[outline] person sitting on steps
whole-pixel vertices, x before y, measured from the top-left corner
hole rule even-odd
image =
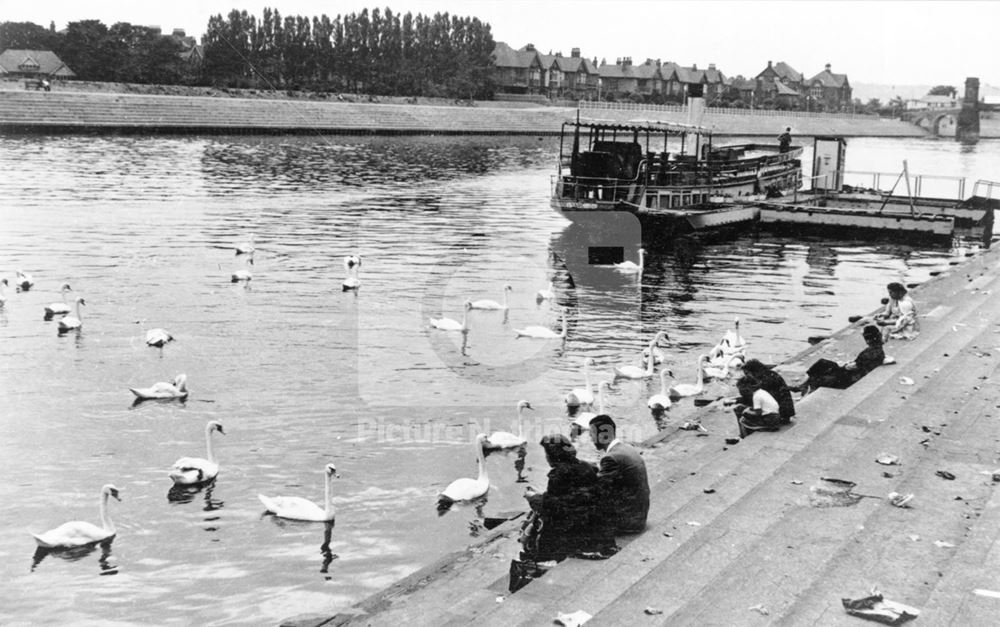
[[[771,394],[762,388],[758,379],[747,372],[736,384],[742,398],[749,396],[752,400],[752,408],[742,403],[735,405],[734,410],[738,424],[740,437],[744,438],[754,431],[760,430],[777,431],[782,423],[778,403]]]
[[[854,361],[842,364],[823,358],[819,359],[807,370],[808,378],[799,388],[804,396],[820,387],[825,387],[837,389],[844,389],[852,385],[877,367],[884,363],[885,357],[881,331],[875,325],[867,325],[863,331],[863,336],[867,345],[856,357]]]

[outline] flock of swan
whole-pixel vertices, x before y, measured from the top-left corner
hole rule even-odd
[[[739,333],[739,318],[732,329],[727,330],[721,341],[707,353],[699,357],[697,377],[694,383],[667,383],[673,373],[669,368],[660,371],[661,391],[649,398],[648,405],[654,416],[661,415],[675,400],[703,393],[705,377],[723,379],[745,361],[746,342]],[[521,460],[517,480],[522,481],[523,459],[528,442],[524,435],[524,411],[533,409],[529,401],[522,400],[517,403],[517,433],[500,431],[478,435],[474,442],[478,471],[477,478],[459,478],[438,494],[438,511],[443,514],[456,503],[475,501],[487,493],[490,486],[485,460],[487,453],[517,451]],[[71,521],[43,533],[32,534],[40,548],[53,550],[72,548],[109,541],[115,537],[116,529],[108,511],[109,498],[121,500],[119,488],[107,483],[100,489],[100,526],[84,521]],[[286,519],[315,522],[334,521],[331,478],[338,476],[334,464],[324,466],[325,496],[322,506],[299,496],[257,496],[267,512]],[[221,467],[214,454],[212,434],[226,435],[219,421],[209,421],[205,427],[206,457],[183,457],[177,460],[167,474],[176,487],[204,486],[216,481]],[[605,413],[605,393],[613,383],[609,380],[600,381],[595,395],[590,372],[596,361],[586,357],[583,361],[584,386],[569,391],[563,399],[570,415],[574,417],[570,434],[578,435],[598,413]],[[657,364],[665,363],[667,356],[659,343],[670,338],[661,330],[639,356],[642,366],[626,365],[614,367],[613,380],[624,379],[640,380],[654,378]],[[81,306],[86,304],[83,297],[76,297],[72,308],[65,299],[72,289],[68,283],[60,287],[61,300],[44,307],[46,321],[58,317],[59,333],[82,329]],[[502,302],[486,299],[464,301],[462,321],[431,317],[430,327],[443,331],[468,332],[468,313],[471,309],[508,311],[511,285],[504,285]],[[145,388],[130,388],[137,402],[148,400],[185,400],[188,395],[186,374],[178,374],[172,382],[159,382]],[[565,340],[567,332],[567,309],[561,306],[561,332],[542,326],[531,326],[515,329],[516,337]],[[342,291],[358,291],[360,284],[361,256],[351,255],[344,258],[345,277]],[[245,258],[246,268],[232,274],[232,282],[250,281],[255,248],[252,234],[248,242],[235,247],[236,255]],[[175,338],[163,328],[146,330],[145,344],[162,349]],[[613,265],[622,273],[642,273],[645,251],[639,250],[639,264],[628,262]],[[15,284],[18,292],[30,290],[34,285],[34,278],[18,269]],[[536,302],[555,301],[554,284],[537,291]],[[5,307],[7,279],[0,281],[0,307]]]

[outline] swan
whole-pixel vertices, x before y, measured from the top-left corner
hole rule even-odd
[[[721,367],[717,365],[717,361],[712,361],[709,355],[702,355],[701,358],[704,364],[702,368],[703,375],[710,378],[719,379],[725,379],[729,376],[731,365],[736,364],[734,369],[742,366],[743,362],[743,357],[739,354],[733,354],[718,360],[724,362]]]
[[[678,383],[668,389],[668,394],[671,399],[674,399],[698,395],[704,391],[704,383],[703,379],[704,375],[703,364],[705,359],[705,355],[699,356],[697,365],[698,369],[696,382],[694,384]]]
[[[632,274],[641,273],[644,267],[644,262],[645,250],[641,248],[638,250],[639,256],[639,263],[637,264],[629,260],[620,263],[614,264],[614,268],[620,272]]]
[[[745,352],[748,343],[740,334],[739,330],[740,320],[739,316],[734,318],[734,329],[727,329],[722,339],[719,343],[716,348],[720,348],[726,355],[741,352]]]
[[[332,498],[331,477],[339,477],[334,464],[330,463],[325,466],[325,494],[324,507],[322,508],[310,500],[295,496],[289,497],[285,496],[271,497],[260,495],[258,497],[268,511],[280,518],[313,522],[327,522],[335,519],[335,513]]]
[[[86,521],[73,521],[65,523],[56,528],[40,534],[32,534],[39,547],[50,549],[70,548],[83,546],[108,540],[116,536],[116,530],[107,510],[107,504],[109,496],[121,501],[118,489],[109,483],[102,487],[100,495],[100,517],[102,523],[100,527]]]
[[[659,345],[660,340],[669,340],[668,334],[664,331],[660,331],[654,338],[650,346],[644,348],[642,352],[643,358],[643,363],[647,362],[651,355],[653,356],[654,364],[660,364],[665,361],[667,354]]]
[[[525,409],[533,409],[528,400],[521,400],[517,405],[517,434],[501,431],[497,431],[490,434],[487,439],[487,447],[491,450],[509,451],[523,447],[527,444],[527,440],[523,435],[523,413]]]
[[[20,270],[16,270],[16,276],[15,285],[18,291],[28,291],[34,284],[33,278],[29,275]]]
[[[667,381],[667,377],[671,372],[667,370],[663,370],[660,374],[661,385],[660,392],[651,396],[647,402],[647,407],[653,411],[654,415],[660,413],[665,410],[670,408],[672,404],[669,387]]]
[[[343,263],[347,274],[342,285],[342,291],[357,290],[360,286],[360,282],[358,274],[361,264],[361,260],[360,256],[355,255],[345,256]]]
[[[446,331],[458,331],[464,333],[468,333],[467,318],[468,312],[471,308],[471,301],[464,301],[464,310],[461,323],[449,318],[429,318],[430,324],[433,328]]]
[[[78,297],[75,301],[75,315],[68,315],[58,321],[58,329],[59,333],[82,328],[82,320],[80,310],[80,305],[87,305],[83,297]]]
[[[9,285],[8,281],[5,277],[4,279],[0,279],[0,308],[4,308],[6,301],[5,291],[4,287]]]
[[[580,412],[574,419],[571,426],[571,435],[577,435],[581,432],[589,430],[589,423],[595,417],[606,413],[605,406],[605,390],[610,389],[611,381],[603,381],[598,384],[597,403],[598,407],[596,412]]]
[[[556,333],[547,327],[537,326],[529,326],[522,329],[514,329],[517,337],[525,337],[539,339],[556,339],[560,338],[565,339],[567,335],[567,318],[565,307],[562,312],[562,329],[560,333]]]
[[[65,296],[67,292],[72,291],[72,289],[69,284],[63,284],[60,290],[62,301],[60,302],[54,302],[44,307],[44,314],[46,321],[57,315],[62,315],[69,314],[71,310],[70,306],[66,303]]]
[[[161,347],[167,343],[174,340],[173,336],[163,328],[154,328],[146,332],[146,344],[150,346]]]
[[[653,359],[647,359],[645,368],[632,365],[614,367],[615,378],[638,379],[642,379],[651,378],[654,374],[655,364]],[[656,341],[655,339],[647,346],[651,353]]]
[[[567,393],[564,399],[565,403],[568,407],[592,406],[594,402],[594,395],[591,384],[589,367],[597,363],[591,358],[585,358],[583,370],[585,383],[585,388],[574,388]]]
[[[508,300],[508,295],[512,290],[512,286],[508,284],[504,286],[503,303],[499,303],[493,300],[484,299],[472,301],[471,306],[472,309],[490,310],[496,310],[509,309]]]
[[[554,282],[550,281],[547,288],[538,290],[536,293],[536,301],[540,303],[545,300],[551,300],[555,298],[555,295],[553,290]]]
[[[486,468],[483,447],[488,437],[484,434],[478,434],[475,439],[475,449],[478,467],[478,475],[477,479],[465,478],[457,479],[447,486],[439,495],[437,507],[440,515],[446,512],[454,503],[474,500],[483,496],[488,492],[490,486]]]
[[[222,424],[216,421],[211,421],[206,424],[205,434],[207,458],[200,458],[184,457],[177,460],[174,464],[169,474],[175,485],[196,485],[206,483],[215,479],[219,470],[219,465],[214,457],[211,436],[214,431],[218,431],[221,435],[225,435]]]
[[[255,251],[254,243],[255,241],[255,233],[250,233],[248,239],[247,243],[240,244],[235,247],[235,255],[249,254],[253,254]]]
[[[186,374],[178,374],[172,383],[158,382],[147,388],[130,388],[130,391],[140,400],[165,399],[178,399],[182,400],[186,399],[188,395],[188,391],[186,387]]]

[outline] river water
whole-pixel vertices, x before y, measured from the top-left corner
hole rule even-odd
[[[828,333],[876,307],[888,280],[918,283],[966,257],[966,249],[744,234],[719,242],[649,251],[642,279],[610,273],[595,283],[572,278],[573,229],[547,206],[558,141],[551,138],[171,138],[77,137],[3,137],[0,153],[0,275],[12,281],[17,268],[33,275],[36,286],[23,294],[8,287],[0,319],[0,445],[5,473],[0,521],[0,594],[4,624],[270,624],[301,613],[334,613],[450,551],[464,547],[481,529],[478,512],[464,507],[438,517],[434,495],[452,480],[476,474],[472,439],[478,431],[513,430],[517,400],[532,401],[528,440],[567,427],[561,397],[583,383],[582,360],[594,358],[593,381],[608,379],[613,365],[638,364],[638,350],[659,329],[669,332],[667,364],[681,380],[694,380],[696,355],[715,343],[738,315],[754,356],[773,363],[805,349],[807,337]],[[1000,142],[852,139],[848,145],[848,169],[898,172],[905,157],[912,172],[988,179],[1000,164]],[[120,487],[122,500],[108,506],[119,533],[110,546],[71,554],[37,553],[31,535],[72,519],[98,522],[98,492],[105,482]],[[323,466],[335,462],[336,526],[287,522],[265,515],[256,494],[323,497]],[[204,427],[209,419],[222,422],[227,434],[213,440],[222,469],[215,486],[185,495],[171,495],[167,470],[181,456],[205,456]],[[633,441],[656,432],[644,403],[659,383],[622,381],[611,388],[606,405]],[[490,456],[487,516],[524,505],[510,458]],[[84,299],[82,331],[61,336],[42,313],[65,281]],[[502,299],[505,284],[511,285],[509,313],[473,311],[467,337],[428,329],[429,316],[461,317],[465,298]],[[188,401],[134,405],[130,389],[183,374],[188,376]],[[558,330],[561,305],[569,311],[566,343],[515,338],[514,328],[541,324]],[[245,265],[233,247],[256,235],[252,282],[231,284],[230,274]],[[360,292],[342,292],[343,256],[361,255]],[[144,345],[144,329],[163,326],[177,338],[162,350]],[[537,446],[529,451],[527,478],[543,488],[546,466]],[[537,303],[534,294],[554,280],[557,304]],[[671,425],[693,411],[690,399],[672,409]]]

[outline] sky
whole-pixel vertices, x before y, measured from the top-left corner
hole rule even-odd
[[[659,0],[388,0],[378,3],[353,0],[155,0],[0,0],[0,21],[28,21],[46,26],[53,20],[59,30],[71,21],[96,18],[109,25],[119,21],[159,26],[166,32],[182,27],[189,34],[200,38],[211,15],[224,14],[235,8],[260,16],[265,6],[275,8],[283,15],[334,16],[375,8],[431,15],[438,12],[475,17],[491,25],[494,38],[517,48],[531,42],[542,52],[570,54],[571,48],[580,47],[584,57],[613,62],[620,57],[632,57],[634,64],[650,58],[703,68],[713,62],[726,76],[756,76],[770,61],[784,61],[809,78],[831,63],[833,72],[847,74],[851,83],[878,83],[888,85],[964,85],[965,77],[977,76],[983,84],[1000,86],[1000,64],[994,43],[1000,23],[1000,0],[895,1],[765,0],[705,0],[698,2]]]

